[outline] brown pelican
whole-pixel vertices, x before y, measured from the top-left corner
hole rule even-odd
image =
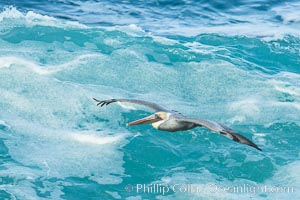
[[[212,131],[223,135],[230,139],[240,143],[248,145],[262,151],[258,146],[245,137],[235,132],[230,128],[222,124],[213,121],[200,119],[196,118],[188,118],[177,112],[178,111],[169,110],[159,105],[154,103],[141,100],[129,99],[113,99],[105,100],[101,101],[93,98],[97,102],[97,106],[102,106],[117,102],[125,102],[142,105],[147,107],[155,111],[155,113],[147,117],[128,123],[127,126],[130,126],[142,124],[152,124],[153,127],[159,130],[167,131],[171,132],[188,130],[193,128],[202,126],[207,128]]]

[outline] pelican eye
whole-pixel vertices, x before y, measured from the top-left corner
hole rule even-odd
[[[155,117],[161,119],[163,119],[159,116],[161,115],[155,114]]]

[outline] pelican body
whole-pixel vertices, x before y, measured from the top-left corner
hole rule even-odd
[[[258,146],[251,141],[245,137],[235,132],[230,128],[222,124],[213,121],[195,118],[189,118],[184,116],[176,111],[167,109],[159,105],[154,103],[141,100],[129,99],[111,99],[102,101],[92,98],[97,102],[97,106],[101,106],[108,105],[112,103],[119,102],[125,102],[142,105],[147,107],[155,111],[155,113],[147,117],[128,123],[127,126],[131,126],[143,124],[151,124],[155,129],[172,132],[180,131],[184,131],[192,129],[196,127],[204,127],[214,132],[221,134],[234,141],[244,144],[248,145],[257,149],[258,150],[262,151]]]

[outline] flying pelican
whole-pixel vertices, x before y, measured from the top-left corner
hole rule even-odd
[[[127,126],[130,126],[142,124],[152,124],[153,127],[159,130],[167,131],[171,132],[182,131],[192,129],[196,127],[200,127],[202,126],[212,131],[223,135],[230,139],[240,143],[248,145],[262,151],[258,146],[251,141],[245,137],[235,132],[230,128],[222,124],[213,121],[200,119],[196,118],[188,118],[184,116],[176,111],[167,109],[159,105],[154,103],[141,100],[129,99],[115,99],[103,100],[103,101],[92,98],[97,102],[97,106],[102,106],[117,102],[125,102],[142,105],[147,107],[155,111],[155,113],[147,117],[128,123]]]

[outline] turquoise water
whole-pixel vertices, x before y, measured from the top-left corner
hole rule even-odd
[[[0,14],[0,193],[0,199],[251,199],[300,199],[299,153],[300,115],[300,71],[299,2],[247,1],[235,1],[229,4],[216,1],[148,1],[66,1],[21,2],[13,1],[0,4],[3,9]],[[214,120],[225,124],[254,141],[263,151],[258,151],[245,145],[241,145],[205,129],[199,128],[184,132],[170,133],[156,130],[146,125],[126,128],[126,123],[149,115],[151,111],[135,105],[123,104],[98,108],[91,97],[100,99],[119,98],[134,98],[157,102],[171,109],[175,109],[188,116]],[[233,191],[234,187],[246,187],[247,191]],[[189,191],[188,185],[199,190]],[[156,185],[162,190],[153,190]]]

